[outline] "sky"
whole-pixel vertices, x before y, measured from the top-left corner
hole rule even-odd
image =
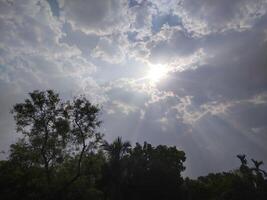
[[[105,139],[111,141],[118,136],[133,143],[146,141],[154,145],[163,144],[175,146],[185,151],[187,156],[185,176],[195,177],[212,172],[225,171],[239,167],[239,162],[235,155],[242,153],[252,158],[264,161],[267,169],[267,0],[116,0],[0,0],[0,151],[7,152],[1,154],[2,159],[8,152],[9,145],[15,142],[20,135],[15,132],[15,125],[10,111],[13,105],[24,101],[30,91],[37,90],[55,89],[64,100],[83,94],[92,102],[102,107],[101,118],[103,122],[101,132],[105,134]]]

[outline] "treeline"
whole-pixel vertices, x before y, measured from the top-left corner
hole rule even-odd
[[[174,147],[169,147],[164,145],[154,146],[146,142],[142,144],[137,143],[133,146],[119,137],[110,143],[106,142],[101,134],[97,130],[101,123],[99,116],[100,110],[97,105],[93,105],[84,97],[79,97],[69,101],[62,101],[54,91],[33,91],[23,103],[16,104],[12,110],[18,131],[22,136],[17,143],[10,145],[9,159],[0,161],[0,199],[45,199],[74,199],[81,200],[85,199],[98,200],[127,200],[136,199],[171,200],[175,199],[188,200],[255,200],[267,200],[267,174],[260,167],[263,163],[252,159],[250,165],[245,155],[237,155],[241,162],[241,166],[233,171],[207,175],[194,180],[182,177],[181,174],[185,169],[184,163],[186,158],[184,152]]]

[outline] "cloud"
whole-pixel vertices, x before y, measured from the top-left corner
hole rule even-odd
[[[125,28],[129,24],[129,20],[127,16],[127,8],[128,6],[127,1],[119,0],[96,0],[98,1],[93,0],[87,1],[79,0],[75,1],[69,0],[59,0],[59,5],[62,10],[61,14],[64,19],[71,24],[74,29],[80,30],[86,33],[94,33],[102,35],[103,34],[108,34],[114,31],[120,31]]]
[[[73,30],[70,24],[66,23],[65,23],[62,28],[63,34],[61,38],[60,37],[60,42],[68,44],[69,46],[73,46],[77,48],[82,52],[83,56],[88,57],[91,53],[91,52],[96,46],[100,38],[98,35],[91,33],[92,34],[87,34],[79,30]]]
[[[8,14],[1,16],[0,21],[2,25],[0,40],[1,40],[1,55],[0,63],[2,66],[2,77],[5,77],[4,81],[12,81],[17,82],[19,81],[30,84],[37,86],[43,84],[48,87],[52,81],[62,77],[69,78],[78,78],[83,75],[90,74],[95,71],[95,66],[88,60],[81,56],[81,51],[76,48],[60,42],[60,38],[65,34],[62,31],[62,23],[52,16],[48,3],[45,1],[38,2],[34,1],[29,1],[18,3],[9,3],[9,1],[2,1],[3,7],[6,7],[5,10],[9,10]],[[16,15],[8,15],[14,11],[18,10],[20,17]]]
[[[60,41],[64,34],[62,22],[53,16],[51,12],[50,7],[46,1],[39,1],[31,0],[15,2],[2,0],[0,3],[0,9],[2,9],[0,16],[0,22],[1,26],[0,33],[0,91],[5,94],[6,98],[13,99],[9,101],[3,97],[1,99],[2,120],[1,121],[1,130],[1,138],[10,138],[1,140],[0,146],[7,146],[12,141],[13,143],[17,136],[12,135],[13,129],[13,121],[9,113],[10,108],[16,103],[22,101],[27,92],[37,89],[54,89],[60,92],[64,98],[74,96],[83,93],[89,94],[88,89],[93,100],[102,95],[95,81],[90,77],[96,70],[96,66],[90,61],[82,56],[81,52],[77,47],[69,45]]]
[[[216,1],[203,0],[195,2],[196,1],[186,0],[177,5],[176,14],[181,16],[185,27],[188,31],[195,33],[197,35],[204,35],[216,32],[224,32],[230,30],[239,31],[243,31],[252,28],[257,20],[266,14],[267,3],[265,0],[261,0],[254,2],[249,0],[245,0],[229,1],[231,0],[224,1],[214,0]]]
[[[150,2],[156,5],[159,12],[164,13],[168,13],[173,12],[173,14],[178,16],[182,21],[184,27],[187,31],[191,33],[196,37],[202,37],[202,36],[214,33],[220,33],[231,30],[236,31],[244,31],[252,28],[259,19],[266,14],[267,3],[266,0],[253,1],[247,0],[234,0],[236,1],[226,0],[222,1],[218,0],[201,0],[197,1],[191,0],[168,0],[164,1],[154,0]]]
[[[267,102],[266,93],[264,92],[251,97],[247,99],[234,100],[230,101],[219,101],[221,100],[207,102],[199,106],[195,105],[193,101],[193,97],[191,96],[180,97],[179,99],[179,103],[176,105],[172,106],[170,110],[168,112],[175,110],[176,112],[176,119],[188,125],[195,126],[199,120],[200,121],[203,118],[207,117],[207,115],[223,117],[225,118],[230,117],[237,108],[242,107],[242,109],[247,109],[252,107],[255,109],[267,106]]]
[[[178,57],[183,56],[187,56],[192,54],[199,48],[198,45],[198,41],[197,41],[185,32],[179,27],[176,28],[165,25],[166,26],[163,26],[160,32],[153,36],[153,38],[147,45],[150,50],[150,60],[155,60],[163,62],[167,62],[171,59],[172,60]]]
[[[129,13],[132,17],[132,20],[130,30],[134,32],[136,32],[136,39],[139,40],[144,40],[151,35],[152,21],[153,16],[156,14],[156,10],[155,7],[151,6],[153,5],[147,1],[143,1],[131,7],[130,6]]]
[[[137,107],[132,105],[130,105],[124,102],[116,101],[112,101],[111,110],[110,108],[107,112],[109,113],[107,114],[113,114],[119,112],[123,113],[123,114],[127,115],[132,112],[136,112],[137,111]],[[113,110],[115,109],[116,111]]]
[[[121,44],[124,42],[120,36],[117,37],[115,36],[111,37],[102,37],[99,41],[96,47],[93,49],[91,54],[93,57],[101,59],[107,62],[115,64],[123,62],[125,58],[125,53],[126,47]]]
[[[248,100],[246,101],[249,102],[255,105],[267,104],[267,93],[265,92],[262,93],[257,95],[255,95],[252,99]]]
[[[266,44],[263,42],[264,38],[263,30],[259,28],[254,30],[240,33],[233,33],[225,35],[218,35],[205,38],[205,42],[203,46],[204,55],[203,62],[201,60],[195,63],[196,67],[192,68],[187,68],[187,70],[170,73],[169,78],[163,81],[161,85],[161,89],[171,91],[180,96],[194,96],[195,105],[200,105],[208,101],[211,101],[219,99],[230,100],[236,100],[249,98],[265,91],[267,83],[265,77],[267,76],[265,55],[266,49]]]

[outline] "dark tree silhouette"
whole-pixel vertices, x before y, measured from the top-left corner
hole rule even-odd
[[[85,97],[75,98],[71,101],[62,101],[57,93],[51,90],[45,91],[34,91],[29,94],[29,98],[22,103],[16,104],[12,109],[18,132],[23,135],[16,143],[11,145],[8,159],[0,161],[0,199],[7,200],[20,199],[25,200],[34,199],[45,200],[58,199],[71,200],[75,199],[84,200],[88,199],[95,200],[129,200],[133,199],[146,200],[171,200],[175,199],[192,200],[267,200],[267,174],[261,167],[264,162],[251,159],[251,164],[244,154],[236,155],[241,163],[240,167],[229,172],[213,173],[195,179],[183,178],[180,174],[185,170],[184,163],[186,158],[184,152],[176,148],[163,145],[153,146],[145,141],[143,145],[137,143],[132,147],[128,141],[123,141],[121,137],[116,138],[113,142],[104,141],[101,134],[96,131],[100,125],[99,114],[99,107],[91,104]]]
[[[62,191],[78,179],[81,173],[81,169],[82,161],[86,153],[95,149],[100,142],[102,137],[95,129],[101,124],[98,118],[99,108],[93,105],[84,97],[76,98],[72,101],[65,102],[61,101],[58,94],[51,90],[45,91],[36,91],[29,93],[30,98],[26,99],[24,103],[20,103],[15,105],[12,111],[17,127],[17,131],[22,133],[24,137],[17,143],[11,146],[11,150],[10,159],[28,167],[35,166],[43,169],[45,173],[47,189],[51,188],[53,179],[56,179],[56,171],[64,161],[71,157],[76,162],[73,177],[68,180],[63,184],[61,189]]]
[[[117,137],[113,142],[109,144],[106,140],[102,146],[105,151],[106,151],[108,159],[108,163],[105,170],[106,171],[105,176],[108,188],[106,189],[107,195],[109,195],[111,199],[115,199],[119,200],[123,198],[122,195],[121,188],[125,178],[126,161],[125,159],[128,154],[130,150],[131,144],[127,141],[123,142],[121,137]]]
[[[145,142],[143,146],[137,143],[135,147],[130,151],[130,155],[128,159],[127,177],[127,181],[124,185],[127,199],[177,199],[180,195],[180,187],[184,181],[181,176],[181,172],[185,169],[183,163],[185,160],[185,153],[176,149],[176,147],[168,147],[164,145],[160,145],[154,148],[151,144]]]

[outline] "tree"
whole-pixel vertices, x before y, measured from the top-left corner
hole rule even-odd
[[[106,140],[102,146],[105,151],[107,152],[110,162],[119,162],[125,155],[125,154],[129,153],[129,150],[131,146],[129,142],[127,141],[123,142],[121,137],[117,137],[110,145]]]
[[[216,199],[239,200],[253,199],[260,200],[267,199],[267,173],[260,167],[264,162],[251,159],[253,165],[251,166],[245,155],[238,155],[242,165],[234,171],[206,175],[195,180],[182,178],[181,173],[184,169],[185,153],[175,147],[170,147],[163,145],[153,146],[145,141],[143,145],[137,144],[132,147],[129,142],[122,140],[120,136],[110,143],[102,141],[102,135],[96,131],[100,125],[99,114],[99,107],[91,104],[83,95],[70,101],[62,101],[57,93],[51,90],[45,91],[33,91],[23,103],[16,104],[12,109],[18,130],[24,136],[11,146],[9,159],[0,161],[0,198],[9,200],[16,199],[38,199],[42,200],[61,199],[67,200],[78,199],[104,199],[108,200],[119,199],[154,199],[183,199],[190,200],[199,199],[212,200]]]
[[[236,155],[241,162],[240,168],[229,172],[217,173],[211,173],[206,176],[200,177],[196,180],[191,180],[187,178],[185,181],[185,189],[187,189],[187,199],[208,200],[218,199],[225,200],[248,200],[253,199],[262,200],[267,198],[267,190],[266,192],[267,185],[267,181],[264,177],[265,171],[259,168],[262,163],[253,159],[252,161],[256,167],[249,167],[248,162],[246,155]]]
[[[73,152],[74,155],[78,156],[77,163],[77,173],[69,182],[65,187],[66,187],[75,181],[80,176],[81,172],[81,167],[82,161],[86,152],[89,152],[98,148],[98,147],[102,141],[102,137],[104,136],[99,133],[95,130],[100,126],[101,122],[98,118],[99,118],[99,111],[100,111],[98,107],[91,104],[85,97],[84,97],[74,99],[73,103],[68,103],[66,107],[66,115],[68,116],[70,127],[70,132],[71,134],[69,138],[71,143],[75,146],[76,153]]]
[[[125,165],[125,156],[129,153],[131,146],[129,142],[127,141],[123,142],[121,137],[117,137],[113,142],[109,144],[106,140],[102,146],[105,151],[106,151],[108,158],[108,164],[106,167],[105,172],[106,170],[105,176],[106,180],[105,180],[108,184],[109,189],[108,189],[107,193],[111,196],[111,199],[122,199],[121,188],[122,185],[124,180],[126,163]]]
[[[143,146],[137,143],[135,147],[131,149],[130,154],[128,158],[127,167],[128,170],[127,175],[127,180],[124,186],[125,195],[126,199],[176,199],[180,198],[180,187],[184,181],[181,176],[181,172],[185,169],[183,163],[185,160],[185,154],[183,151],[179,151],[176,147],[168,147],[164,145],[160,145],[154,148],[152,145],[145,142]]]
[[[23,138],[19,142],[11,146],[10,160],[21,160],[18,162],[25,163],[27,167],[33,166],[38,167],[44,170],[46,179],[47,186],[50,187],[52,181],[55,177],[56,170],[61,166],[63,162],[71,158],[75,161],[75,174],[63,185],[62,190],[69,186],[78,179],[81,174],[81,166],[85,154],[96,149],[102,139],[102,135],[97,132],[97,128],[99,127],[101,122],[99,119],[99,110],[98,106],[93,105],[84,97],[73,98],[74,100],[65,102],[60,99],[58,94],[51,90],[43,91],[35,91],[29,93],[30,98],[28,98],[22,103],[16,104],[13,108],[12,112],[17,126],[17,131],[23,134]]]

